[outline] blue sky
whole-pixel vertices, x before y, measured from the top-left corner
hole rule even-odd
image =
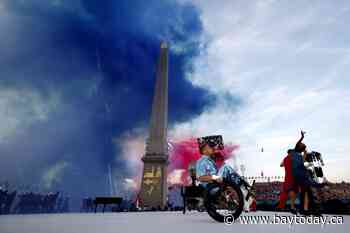
[[[18,1],[0,0],[0,153],[1,163],[0,176],[17,186],[31,185],[39,189],[62,189],[76,196],[107,193],[107,165],[112,164],[118,182],[130,181],[140,167],[148,124],[160,40],[167,40],[171,47],[170,53],[169,94],[170,140],[213,134],[223,134],[225,141],[240,144],[240,149],[232,165],[246,164],[248,175],[259,175],[262,169],[266,175],[283,175],[283,170],[278,166],[287,149],[293,147],[301,129],[307,130],[306,143],[310,150],[321,151],[326,162],[325,173],[333,181],[350,180],[350,175],[347,168],[349,145],[348,120],[350,116],[349,72],[350,54],[348,25],[350,4],[345,1],[222,1],[187,0],[159,1],[111,1],[80,0]]]

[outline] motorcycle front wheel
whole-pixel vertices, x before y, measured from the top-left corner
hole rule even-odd
[[[205,206],[208,214],[215,220],[219,222],[224,222],[226,215],[232,215],[234,219],[237,219],[241,214],[243,210],[244,204],[244,200],[242,192],[239,186],[235,184],[226,184],[222,186],[215,186],[211,187],[207,190],[207,194],[205,200]]]

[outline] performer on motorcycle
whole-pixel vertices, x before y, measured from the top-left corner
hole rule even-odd
[[[196,162],[196,175],[198,180],[202,186],[206,188],[208,184],[215,182],[221,183],[223,180],[223,178],[228,176],[240,178],[240,176],[235,172],[231,166],[224,164],[218,169],[215,162],[215,153],[217,149],[218,145],[213,142],[213,138],[217,136],[210,136],[206,137],[198,138],[199,149],[201,154],[201,158]]]
[[[201,186],[205,188],[204,197],[205,206],[208,214],[217,221],[223,222],[226,216],[233,216],[236,220],[247,205],[248,209],[254,195],[252,188],[240,175],[236,173],[232,167],[227,164],[223,163],[219,169],[215,162],[216,151],[224,149],[223,148],[222,136],[207,136],[209,137],[197,138],[201,157],[196,163],[196,176]],[[230,214],[222,214],[220,210],[228,211]]]

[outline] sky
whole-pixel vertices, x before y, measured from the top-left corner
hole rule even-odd
[[[350,4],[346,1],[240,1],[180,0],[150,1],[134,0],[105,1],[89,0],[0,0],[0,177],[16,187],[40,190],[61,190],[75,197],[101,195],[110,192],[107,182],[108,166],[112,166],[117,188],[133,186],[142,165],[140,158],[144,152],[144,141],[147,135],[160,41],[165,40],[170,44],[169,71],[169,142],[176,142],[193,137],[216,134],[222,134],[226,143],[240,146],[230,163],[236,167],[244,164],[248,175],[284,175],[279,165],[288,149],[293,147],[302,129],[307,132],[305,142],[309,149],[321,152],[326,163],[325,174],[332,181],[350,180],[346,152],[350,150],[347,122],[350,117],[349,69],[350,57],[350,32],[346,30],[350,15]]]
[[[198,87],[203,87],[217,95],[219,100],[217,104],[189,122],[180,123],[176,130],[193,132],[208,133],[215,131],[224,135],[225,139],[241,145],[237,160],[246,166],[248,174],[259,175],[262,169],[265,175],[283,174],[283,170],[278,165],[288,149],[293,147],[298,139],[301,128],[307,132],[305,140],[309,150],[321,151],[326,162],[325,171],[327,178],[333,181],[350,180],[350,173],[347,166],[350,160],[347,154],[350,148],[348,141],[350,137],[348,123],[350,116],[350,81],[349,77],[350,49],[350,32],[346,30],[350,15],[350,4],[346,1],[223,1],[219,4],[214,1],[192,1],[200,10],[204,29],[203,37],[208,43],[207,49],[196,58],[194,72],[189,75],[191,82]],[[264,153],[258,150],[263,147]]]

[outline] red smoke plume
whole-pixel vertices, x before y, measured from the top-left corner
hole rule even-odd
[[[188,168],[191,163],[195,163],[201,156],[198,148],[197,138],[190,138],[188,139],[182,140],[172,143],[172,149],[170,152],[168,171],[169,174],[175,170],[182,169],[184,170],[182,174],[180,179],[182,184],[188,184],[189,180],[188,179],[189,175]],[[221,160],[221,164],[217,164],[219,168],[223,161],[228,159],[235,155],[232,153],[240,147],[230,143],[224,145],[224,150],[220,151],[222,156],[223,160]],[[220,163],[219,161],[216,163]]]

